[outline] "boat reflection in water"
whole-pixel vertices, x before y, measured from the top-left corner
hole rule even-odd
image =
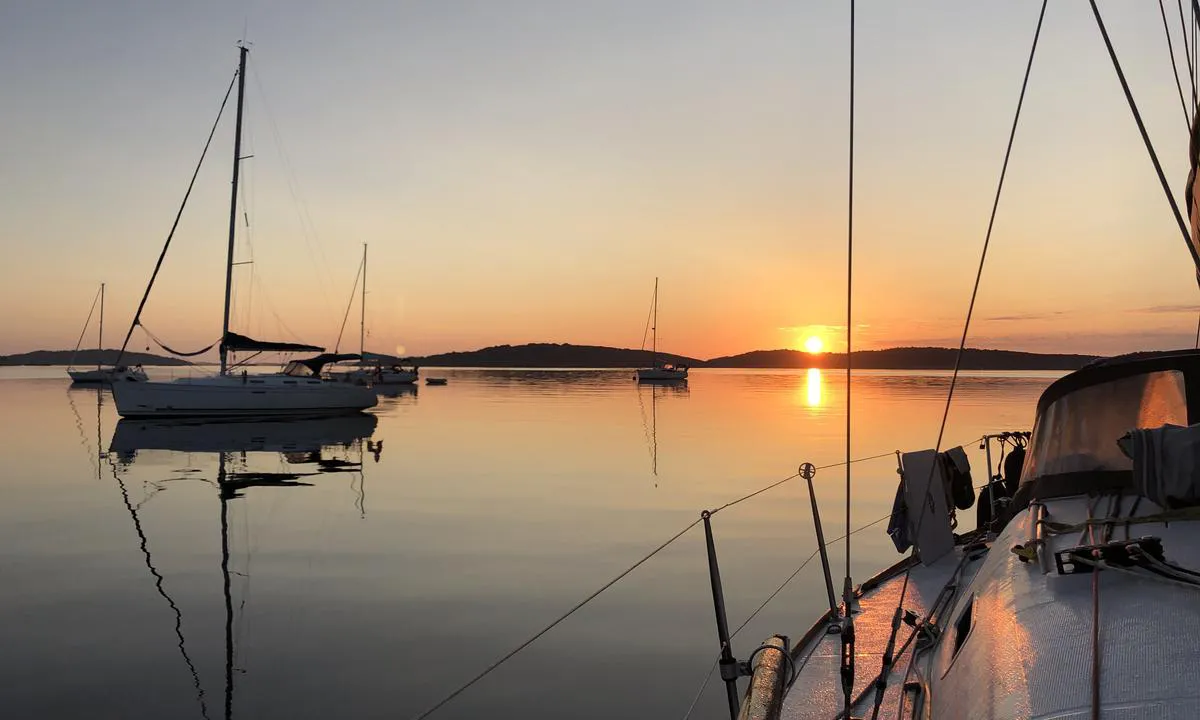
[[[364,459],[369,454],[378,463],[382,449],[382,440],[371,440],[378,420],[372,415],[356,414],[343,416],[293,420],[203,422],[180,420],[119,420],[110,445],[109,458],[113,476],[118,485],[140,546],[145,566],[156,581],[156,589],[174,613],[179,652],[191,674],[202,717],[210,717],[200,675],[187,647],[181,610],[164,586],[163,575],[153,563],[150,540],[138,514],[143,503],[132,503],[124,476],[140,457],[156,451],[217,455],[216,484],[219,505],[220,561],[224,607],[224,719],[233,717],[234,677],[247,674],[246,668],[235,665],[235,606],[232,576],[248,579],[248,572],[231,572],[230,501],[243,498],[249,489],[312,486],[311,478],[330,473],[350,473],[357,481],[355,506],[365,517],[365,497],[362,486]],[[287,470],[266,472],[254,470],[254,453],[282,458]],[[236,606],[243,613],[249,593],[244,593]],[[191,468],[185,472],[204,472]]]

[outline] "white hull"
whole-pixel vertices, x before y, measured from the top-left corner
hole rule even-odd
[[[307,416],[359,411],[375,406],[378,402],[375,394],[366,388],[350,384],[281,375],[262,375],[258,376],[223,376],[181,379],[170,382],[118,382],[113,385],[114,399],[121,417],[212,417]]]
[[[132,369],[126,368],[115,369],[111,368],[91,370],[67,370],[72,382],[84,384],[110,384],[114,382],[131,380],[136,381],[143,381],[147,379],[146,373],[139,368]]]
[[[675,369],[661,368],[645,368],[636,370],[637,381],[642,382],[673,382],[686,380],[688,376],[688,372],[686,368]]]

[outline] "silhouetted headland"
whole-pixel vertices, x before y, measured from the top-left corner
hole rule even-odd
[[[706,360],[665,353],[653,354],[649,351],[599,346],[545,343],[499,345],[472,351],[451,352],[420,357],[402,358],[372,353],[372,357],[386,363],[400,363],[442,367],[546,368],[627,368],[648,367],[655,361],[695,367],[766,369],[845,368],[845,353],[812,354],[793,350],[761,350]],[[962,370],[1075,370],[1099,356],[1072,354],[1048,354],[986,349],[969,349],[964,352]],[[956,349],[935,347],[901,347],[879,350],[855,351],[854,366],[861,369],[897,370],[948,370],[954,367]],[[73,351],[39,351],[0,357],[0,365],[65,365],[71,362]],[[127,352],[121,362],[126,365],[175,366],[189,364],[181,359],[145,353]],[[116,350],[80,350],[73,360],[77,366],[111,365],[118,355]]]
[[[1047,354],[987,349],[965,349],[961,367],[965,370],[1075,370],[1095,360],[1099,356],[1072,354]],[[890,370],[953,370],[957,349],[933,347],[899,347],[879,350],[854,351],[854,368]],[[812,354],[793,350],[781,349],[756,351],[709,360],[704,366],[734,368],[819,368],[842,369],[846,368],[846,353]]]
[[[76,366],[103,365],[110,366],[116,361],[119,351],[115,349],[94,350],[81,350],[77,353],[70,350],[41,350],[4,356],[0,356],[0,366],[23,366],[68,365],[73,361]],[[170,357],[138,352],[126,352],[121,361],[123,365],[166,366],[177,366],[189,364],[185,360]]]
[[[650,366],[654,357],[649,351],[596,346],[542,343],[522,345],[501,345],[473,351],[445,353],[407,360],[425,366],[462,367],[594,368],[633,368]],[[705,360],[660,353],[657,360],[694,367],[755,368],[845,368],[845,353],[813,354],[791,350],[767,350]],[[1095,360],[1098,356],[1071,354],[1044,354],[1002,350],[968,349],[964,354],[962,369],[971,370],[1073,370]],[[925,347],[859,351],[854,352],[854,366],[862,369],[933,370],[953,369],[957,350],[948,348]]]
[[[544,343],[534,343],[521,345],[500,345],[473,351],[444,353],[406,360],[424,366],[457,367],[568,368],[632,368],[649,366],[656,357],[648,350],[626,349],[598,346]],[[657,361],[695,367],[704,365],[704,361],[677,355],[658,353]]]

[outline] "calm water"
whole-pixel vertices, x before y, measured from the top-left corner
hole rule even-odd
[[[0,702],[4,717],[408,718],[428,707],[697,517],[698,513],[792,474],[800,462],[831,463],[842,459],[845,389],[840,373],[695,370],[687,389],[637,387],[625,371],[426,370],[450,382],[383,399],[369,419],[194,428],[118,424],[110,394],[69,388],[58,368],[0,368],[3,458],[0,512]],[[718,650],[701,532],[696,528],[432,717],[682,717]],[[815,548],[807,493],[793,481],[714,517],[730,622],[738,626]],[[949,378],[928,372],[856,375],[854,456],[932,447]],[[963,378],[950,417],[947,444],[961,443],[991,431],[1029,428],[1037,395],[1057,374],[985,373]],[[823,605],[820,567],[813,562],[733,642],[741,658],[772,632],[803,633]],[[853,527],[887,514],[897,481],[893,457],[854,465]],[[898,559],[881,525],[854,536],[851,560],[857,581]],[[816,487],[829,537],[843,533],[844,469],[821,470]],[[693,718],[725,718],[723,691],[712,681]],[[977,484],[985,478],[982,452],[967,444]],[[836,567],[844,561],[844,544],[830,553]]]

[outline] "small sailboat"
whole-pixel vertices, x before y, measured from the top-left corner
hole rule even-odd
[[[74,383],[79,384],[107,384],[119,380],[146,380],[147,376],[139,365],[133,368],[123,367],[104,368],[101,359],[103,351],[104,308],[105,284],[101,283],[97,298],[93,304],[93,311],[98,300],[99,312],[97,350],[97,365],[95,369],[83,370],[74,368],[74,361],[78,353],[91,318],[90,312],[73,353],[67,372]]]
[[[298,343],[259,341],[230,331],[230,310],[240,162],[247,47],[241,46],[237,79],[237,109],[233,153],[232,185],[225,283],[225,295],[222,336],[219,342],[220,370],[216,376],[177,379],[170,382],[149,382],[142,379],[128,378],[112,385],[118,413],[124,417],[248,417],[284,415],[305,416],[362,411],[377,404],[376,395],[367,388],[322,379],[321,372],[326,365],[353,356],[324,354],[303,360],[291,360],[281,373],[249,375],[245,369],[239,374],[232,374],[228,356],[233,352],[321,352],[324,348]],[[125,345],[138,323],[158,271],[156,266],[126,338]]]
[[[652,360],[651,367],[638,369],[635,376],[639,382],[679,382],[687,380],[688,372],[688,366],[679,366],[668,363],[662,363],[658,362],[656,333],[657,328],[658,292],[658,278],[656,277],[651,311],[652,317],[652,323],[650,328],[652,337]]]
[[[364,243],[361,268],[360,335],[360,349],[357,367],[341,371],[330,371],[329,376],[334,379],[361,385],[383,386],[396,385],[409,385],[417,383],[419,368],[415,366],[409,369],[397,364],[384,363],[384,356],[365,352],[365,314],[367,259],[367,244]]]

